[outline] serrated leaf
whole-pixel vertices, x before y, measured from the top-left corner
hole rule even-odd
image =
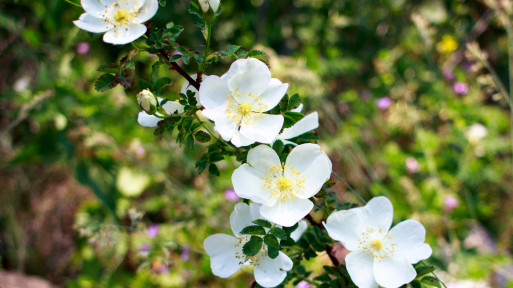
[[[270,228],[272,227],[272,223],[266,220],[262,219],[258,219],[253,221],[251,221],[255,224],[266,228]]]
[[[127,89],[132,87],[135,81],[135,78],[134,71],[131,69],[126,68],[128,69],[123,69],[121,72],[121,74],[116,74],[115,77],[116,81],[125,88]]]
[[[252,225],[245,227],[241,230],[240,234],[253,235],[265,235],[266,233],[265,229],[263,227],[256,225]]]
[[[243,245],[243,249],[242,250],[245,255],[249,256],[253,256],[257,254],[258,254],[262,247],[263,241],[264,240],[260,237],[256,236],[251,236],[250,240]]]
[[[270,234],[268,234],[264,236],[264,243],[269,247],[271,247],[279,250],[280,246],[278,239],[274,236]]]
[[[95,85],[95,90],[101,92],[103,92],[113,88],[118,84],[116,80],[114,75],[110,74],[103,74],[96,80]]]
[[[201,130],[194,134],[195,139],[199,142],[202,143],[206,143],[210,141],[211,140],[211,136],[206,132]]]
[[[162,89],[163,87],[171,85],[173,83],[173,79],[168,77],[164,77],[159,79],[158,79],[154,85],[155,87],[155,89]]]
[[[301,103],[301,97],[297,93],[293,95],[289,98],[289,100],[287,110],[292,110],[298,107]]]
[[[216,176],[220,176],[220,172],[216,164],[211,163],[209,166],[209,170],[208,168],[209,173]]]
[[[258,50],[252,50],[247,53],[247,57],[261,58],[262,57],[266,55],[266,53],[262,51]]]
[[[282,228],[285,232],[288,236],[289,235],[297,229],[298,225],[298,223],[296,223],[296,224],[290,227],[284,227]]]
[[[274,259],[278,257],[279,256],[279,252],[280,250],[278,249],[269,247],[267,253],[268,251],[268,256],[272,259]]]
[[[420,277],[432,272],[436,270],[437,269],[433,266],[420,266],[416,268],[417,276],[416,278],[420,278]]]
[[[422,278],[421,283],[431,286],[441,288],[440,282],[435,277],[429,276],[424,276],[426,277]]]
[[[281,140],[276,140],[272,146],[272,149],[276,151],[275,152],[279,155],[282,153],[285,147],[285,146]]]
[[[280,228],[276,227],[275,226],[272,230],[271,228],[271,234],[282,240],[287,238],[287,236],[284,230]]]
[[[182,58],[182,54],[174,54],[170,57],[169,62],[175,62],[181,59]]]
[[[234,53],[238,51],[241,47],[242,46],[234,45],[229,45],[225,48],[226,49],[218,52],[222,55],[221,56],[225,57],[229,56]]]
[[[160,64],[157,60],[152,66],[152,70],[150,79],[151,83],[151,84],[155,86],[159,78],[158,77],[160,70]]]
[[[217,162],[223,160],[224,160],[224,159],[223,155],[218,152],[214,153],[212,153],[209,157],[209,161],[212,162]]]

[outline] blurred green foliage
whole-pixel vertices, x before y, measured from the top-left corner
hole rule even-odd
[[[512,287],[511,272],[513,244],[513,219],[510,208],[513,203],[511,136],[507,103],[486,80],[487,73],[465,58],[465,42],[478,41],[503,81],[507,81],[507,47],[504,30],[493,17],[493,12],[479,1],[329,0],[221,1],[224,11],[214,29],[213,48],[220,50],[231,44],[265,51],[274,76],[290,84],[289,94],[300,93],[308,112],[315,110],[320,113],[320,127],[317,132],[324,150],[330,155],[336,171],[366,198],[384,194],[394,203],[396,222],[410,217],[423,222],[434,253],[430,262],[437,265],[448,282],[467,278],[486,281],[492,287]],[[202,240],[210,234],[228,231],[228,216],[234,203],[225,200],[223,192],[231,187],[230,175],[237,164],[231,161],[220,161],[221,177],[198,175],[193,165],[204,151],[179,147],[172,137],[155,138],[152,129],[140,127],[136,120],[139,109],[134,95],[140,90],[137,82],[131,89],[116,88],[101,94],[94,90],[99,65],[118,61],[131,48],[108,45],[101,41],[101,36],[81,31],[71,23],[84,11],[61,0],[29,1],[0,1],[0,184],[0,257],[3,270],[17,269],[71,287],[240,287],[252,284],[252,275],[243,272],[228,281],[211,276],[208,257],[203,253]],[[202,36],[187,13],[188,0],[168,1],[152,21],[159,28],[171,21],[186,28],[177,41],[194,48],[204,45]],[[148,55],[136,55],[136,79],[148,80],[155,57]],[[162,90],[162,96],[177,100],[182,80],[175,71],[160,71],[175,80],[173,84]],[[339,183],[331,189],[337,192],[339,203],[358,201]],[[471,127],[478,122],[488,131],[483,138],[472,136]],[[230,63],[207,67],[206,74],[223,74]],[[151,223],[159,223],[158,237],[149,239],[145,231]],[[329,260],[322,258],[309,265],[319,273]],[[456,93],[453,85],[458,81],[468,85],[468,93]],[[455,48],[441,40],[447,34],[457,42]],[[151,247],[147,255],[139,250],[145,244]],[[196,66],[183,67],[194,74]],[[135,211],[145,214],[135,218]],[[388,105],[377,104],[389,100]]]

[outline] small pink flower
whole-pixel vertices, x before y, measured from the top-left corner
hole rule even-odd
[[[469,86],[465,83],[457,81],[453,84],[453,89],[455,93],[462,95],[467,94],[469,90]]]
[[[86,42],[81,42],[77,45],[76,49],[77,53],[82,54],[86,54],[90,49],[90,45]]]
[[[159,229],[158,224],[152,224],[147,230],[147,235],[149,238],[153,238],[157,236]]]
[[[392,99],[391,98],[387,96],[388,97],[383,97],[376,100],[376,104],[378,108],[384,110],[388,108],[392,103]]]
[[[442,72],[443,76],[448,80],[453,80],[455,77],[454,73],[452,72],[454,71],[444,69]]]
[[[406,160],[406,166],[407,170],[411,173],[415,173],[419,171],[419,164],[417,160],[413,157],[408,157]]]
[[[447,213],[451,213],[453,209],[459,206],[459,200],[454,197],[450,195],[449,195],[445,197],[444,202],[444,211]]]
[[[190,248],[187,246],[183,246],[181,250],[181,254],[180,256],[181,260],[185,261],[189,260],[190,254]]]
[[[310,288],[310,284],[306,281],[303,280],[299,282],[296,286],[296,288]]]
[[[233,202],[240,200],[240,198],[235,192],[233,189],[227,189],[224,194],[226,200]]]

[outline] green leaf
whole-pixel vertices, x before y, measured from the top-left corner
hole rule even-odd
[[[182,54],[173,54],[170,58],[169,62],[175,62],[181,59],[182,58]]]
[[[220,51],[218,52],[222,55],[220,56],[226,57],[231,55],[238,51],[241,47],[242,46],[234,45],[228,45],[225,50]]]
[[[220,172],[216,164],[211,163],[209,166],[209,170],[208,170],[210,174],[217,176],[220,176]]]
[[[275,236],[270,234],[266,234],[263,239],[264,239],[264,242],[267,246],[272,247],[279,249],[280,247],[279,240]]]
[[[218,152],[214,153],[212,153],[209,157],[209,161],[212,162],[217,162],[223,160],[224,160],[224,159],[223,155]]]
[[[433,266],[420,266],[416,268],[417,276],[416,278],[420,278],[420,277],[430,273],[436,270],[437,269]]]
[[[440,288],[441,286],[439,281],[435,277],[429,276],[424,276],[426,277],[422,278],[421,283],[431,286],[437,287]]]
[[[421,283],[417,280],[415,280],[410,283],[411,287],[412,288],[422,288],[422,287]]]
[[[266,53],[262,51],[258,50],[252,50],[247,53],[247,57],[261,58],[266,55]]]
[[[256,225],[252,225],[245,227],[241,230],[240,234],[255,235],[265,235],[266,233],[265,229],[263,227]]]
[[[258,219],[251,222],[253,222],[253,223],[266,228],[270,228],[272,227],[272,223],[266,220],[262,219]]]
[[[285,231],[286,234],[290,236],[290,234],[296,230],[298,226],[298,223],[296,223],[296,224],[290,227],[285,227],[281,228]]]
[[[160,64],[157,60],[152,66],[151,78],[150,79],[152,85],[156,86],[156,84],[159,78],[158,76],[160,71]]]
[[[123,69],[120,74],[116,74],[115,77],[116,81],[125,88],[127,89],[132,87],[135,81],[135,77],[134,70],[127,68],[125,69]]]
[[[280,228],[276,227],[275,227],[271,229],[271,234],[282,240],[287,238],[287,236],[284,230]]]
[[[211,136],[206,132],[201,130],[194,134],[195,139],[199,142],[202,143],[206,143],[210,141],[211,140]]]
[[[118,84],[116,80],[114,75],[110,74],[103,74],[96,80],[95,85],[95,90],[99,92],[103,92],[113,88]]]
[[[285,147],[285,146],[281,140],[276,140],[273,145],[272,148],[279,156],[283,151]]]
[[[242,250],[245,255],[249,256],[253,256],[257,254],[258,254],[262,247],[263,241],[264,240],[260,237],[256,236],[251,236],[250,240],[246,243],[244,245]]]
[[[291,110],[297,108],[301,103],[301,99],[299,95],[299,94],[295,93],[297,94],[292,95],[289,99],[287,110]]]

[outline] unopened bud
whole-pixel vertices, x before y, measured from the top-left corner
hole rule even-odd
[[[138,103],[142,110],[151,115],[155,114],[157,110],[157,106],[158,104],[157,99],[153,93],[147,89],[143,89],[140,93],[137,94],[137,99]]]
[[[218,10],[220,2],[220,0],[199,0],[199,4],[200,4],[202,10],[205,14],[208,13],[210,6],[215,14]]]

